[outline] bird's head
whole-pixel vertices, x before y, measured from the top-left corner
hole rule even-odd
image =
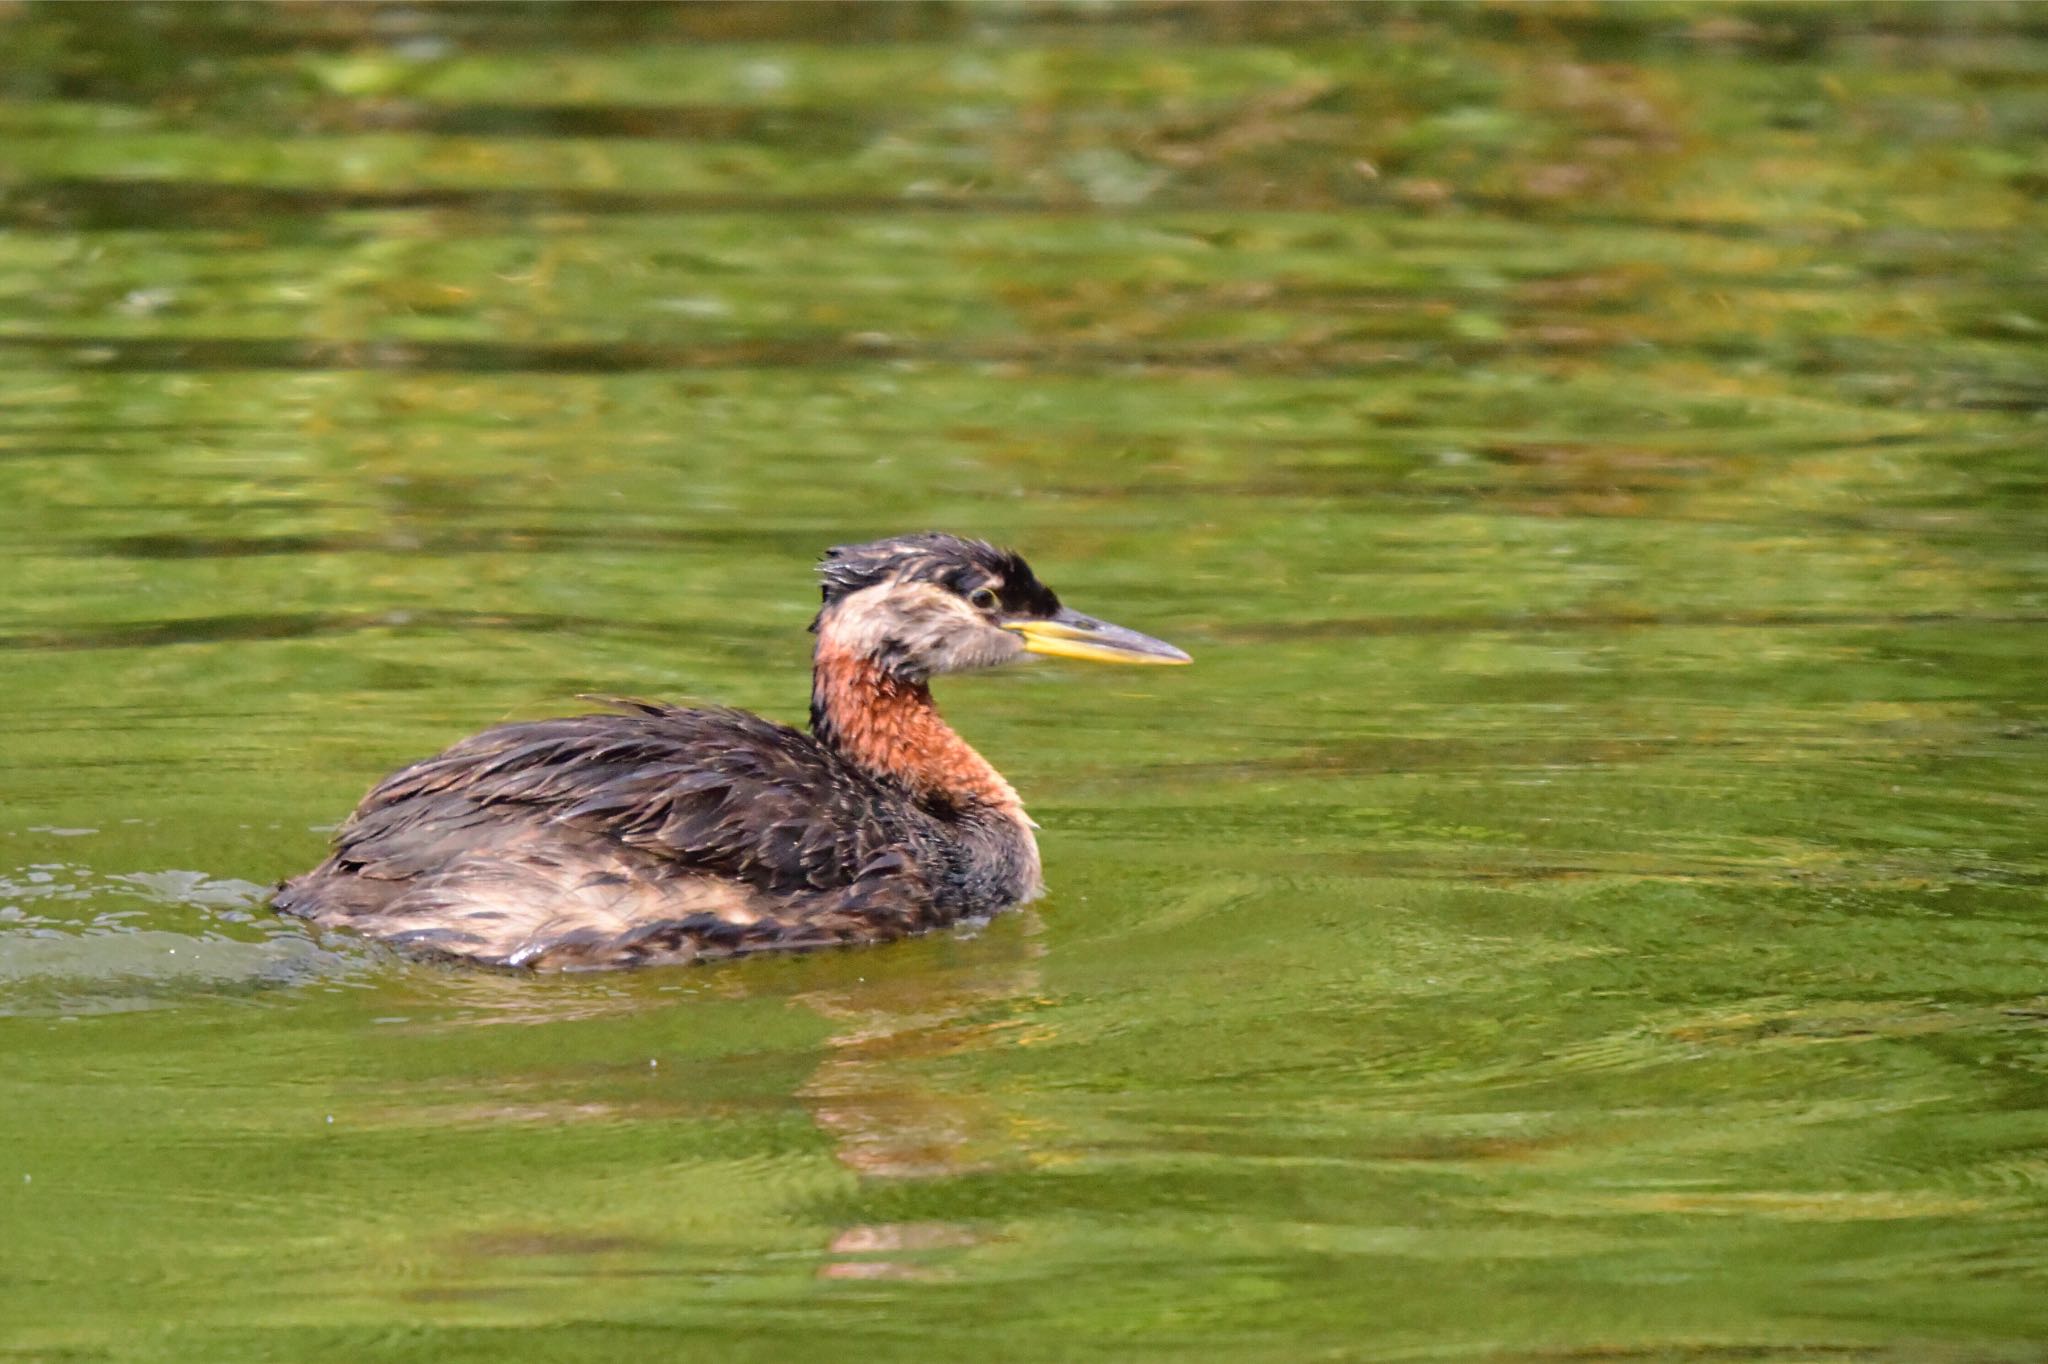
[[[929,531],[829,550],[819,565],[824,603],[813,626],[823,645],[866,659],[903,680],[921,682],[935,674],[999,665],[1032,653],[1095,661],[1140,664],[1186,664],[1189,655],[1160,640],[1065,608],[1018,554],[978,541]]]

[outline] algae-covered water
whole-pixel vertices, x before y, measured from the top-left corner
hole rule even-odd
[[[2037,1361],[2048,1357],[2047,430],[2048,10],[2035,6],[54,6],[0,5],[0,1360],[352,1360]],[[1052,894],[977,931],[878,949],[625,975],[536,978],[424,966],[272,920],[260,902],[383,772],[495,720],[563,712],[585,691],[713,700],[802,717],[814,556],[826,545],[929,526],[1013,543],[1071,603],[1185,645],[1196,668],[1122,673],[1059,663],[951,681],[940,700],[1039,818]]]

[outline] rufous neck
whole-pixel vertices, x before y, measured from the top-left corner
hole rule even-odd
[[[820,637],[815,654],[811,717],[813,733],[854,765],[904,785],[922,799],[958,810],[986,808],[1022,817],[1022,803],[1009,783],[941,718],[925,682],[907,680],[844,648],[828,637]]]

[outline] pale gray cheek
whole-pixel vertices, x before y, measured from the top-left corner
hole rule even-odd
[[[977,638],[978,647],[976,660],[972,666],[985,667],[1001,665],[1024,657],[1026,653],[1022,640],[1011,632],[990,627]]]
[[[934,672],[954,672],[996,666],[1016,659],[1025,653],[1021,640],[1012,633],[992,627],[985,627],[967,635],[951,634],[943,642],[935,641],[932,653],[927,655]]]

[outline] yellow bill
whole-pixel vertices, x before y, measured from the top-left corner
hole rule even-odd
[[[1183,665],[1193,662],[1189,654],[1159,639],[1064,608],[1051,618],[1015,618],[1001,622],[1003,628],[1021,636],[1028,653],[1099,662],[1146,665]]]

